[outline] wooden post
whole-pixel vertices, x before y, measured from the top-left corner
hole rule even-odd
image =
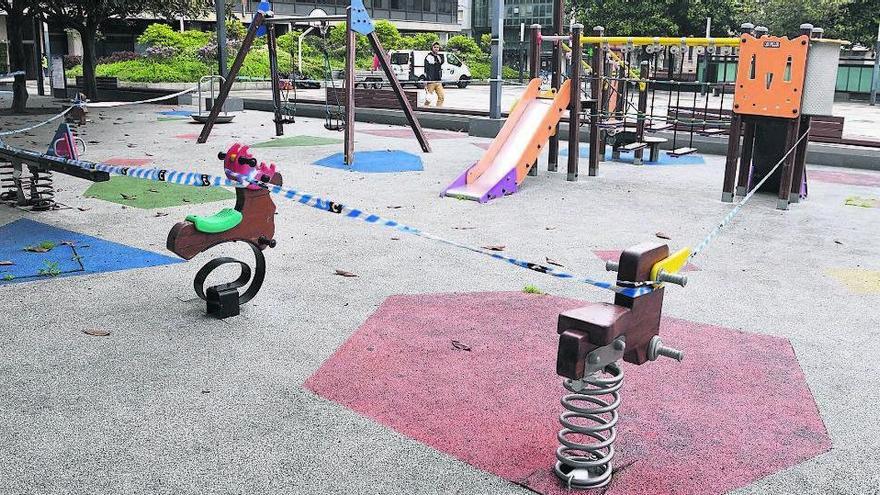
[[[389,57],[375,32],[371,32],[367,36],[373,51],[378,58],[381,67],[394,92],[411,128],[420,144],[423,152],[431,152],[431,148],[427,138],[401,86],[399,81],[391,68]]]
[[[781,171],[780,181],[777,204],[777,209],[787,210],[790,203],[791,191],[793,175],[795,152],[791,152],[784,160]],[[783,153],[787,153],[795,144],[798,136],[800,119],[786,119],[786,138]]]
[[[797,139],[801,139],[797,146],[797,150],[795,152],[794,171],[791,193],[792,192],[791,202],[799,202],[801,192],[801,188],[806,178],[806,172],[805,165],[812,117],[808,115],[801,116],[800,128]]]
[[[198,138],[197,143],[202,144],[206,142],[209,136],[218,116],[222,109],[248,52],[251,47],[256,34],[257,29],[263,24],[265,17],[264,12],[258,11],[249,27],[240,49],[229,71],[227,78],[221,86],[219,94],[212,104],[212,108],[208,118]]]
[[[743,139],[742,150],[735,194],[741,196],[747,194],[750,187],[749,183],[750,179],[754,149],[756,125],[752,118],[747,118],[743,120]]]
[[[345,90],[345,117],[344,140],[344,163],[348,166],[352,166],[354,159],[354,119],[356,106],[354,99],[354,76],[356,52],[356,34],[352,29],[352,10],[350,6],[346,10],[346,18],[345,39],[346,43],[345,78],[344,84]]]
[[[272,22],[267,27],[267,40],[269,61],[272,95],[273,99],[275,130],[276,136],[282,136],[284,132],[283,125],[283,117],[281,111],[281,103],[277,57],[277,48],[275,32],[275,26]]]
[[[578,24],[573,24],[570,31],[573,42],[571,56],[570,84],[569,125],[568,148],[568,160],[567,181],[577,181],[578,175],[579,155],[580,122],[581,114],[581,74],[582,46],[580,40],[584,25]]]
[[[553,42],[551,68],[551,87],[558,91],[561,85],[563,65],[562,60],[562,56],[561,41]],[[557,123],[554,131],[549,138],[548,149],[548,171],[555,172],[557,168],[559,152],[559,124]],[[561,36],[563,29],[564,0],[553,0],[553,22],[552,26],[553,34]],[[537,172],[537,167],[532,168]]]
[[[529,76],[531,80],[539,77],[542,44],[541,39],[541,25],[537,24],[532,24],[530,28],[531,29],[530,38],[529,63]],[[529,169],[528,174],[530,176],[537,176],[537,158]]]
[[[734,194],[734,183],[737,171],[737,165],[739,161],[740,142],[742,127],[742,117],[734,110],[731,120],[728,141],[725,170],[723,183],[722,202],[733,202]]]
[[[604,156],[604,152],[600,132],[600,124],[602,117],[602,113],[604,108],[602,90],[604,67],[604,53],[600,44],[593,45],[593,54],[591,62],[593,73],[591,81],[591,97],[594,101],[594,106],[590,120],[590,151],[588,173],[589,176],[597,176],[599,163]],[[604,28],[600,26],[595,26],[593,32],[593,36],[603,36],[604,32]]]
[[[648,93],[648,84],[646,81],[643,88],[641,83],[638,83],[639,93],[637,105],[637,117],[636,128],[637,142],[644,143],[644,137],[646,124],[646,120]],[[647,81],[649,74],[649,65],[647,61],[641,61],[640,66],[639,79]],[[643,156],[644,148],[634,150],[634,165],[640,165],[643,163]]]

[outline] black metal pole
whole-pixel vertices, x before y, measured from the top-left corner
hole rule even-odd
[[[216,26],[218,53],[218,69],[221,76],[226,77],[227,73],[227,41],[225,21],[225,0],[215,0]]]
[[[270,73],[274,112],[275,131],[277,136],[282,136],[284,132],[283,123],[283,119],[281,111],[281,103],[277,57],[277,43],[274,22],[267,25],[267,39]]]
[[[574,23],[571,27],[572,49],[571,56],[570,83],[569,124],[569,136],[567,181],[577,181],[579,162],[579,149],[581,106],[581,87],[582,45],[580,40],[584,25]]]
[[[602,90],[605,58],[605,54],[600,43],[593,45],[592,67],[593,75],[591,82],[591,97],[594,101],[590,123],[590,151],[588,173],[589,176],[597,176],[599,163],[604,156],[604,148],[600,133],[600,124],[604,108]],[[593,32],[593,36],[603,36],[605,29],[601,26],[595,26]]]
[[[552,54],[551,77],[551,87],[557,90],[560,88],[562,76],[562,57],[561,40],[553,44]],[[549,139],[548,150],[548,171],[556,171],[557,167],[559,151],[559,142],[558,123],[554,132]],[[564,0],[554,0],[553,5],[553,34],[558,35],[562,34],[563,26]]]

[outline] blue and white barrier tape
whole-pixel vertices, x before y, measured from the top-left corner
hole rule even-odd
[[[637,297],[651,292],[655,289],[652,284],[630,287],[626,287],[559,270],[552,267],[515,258],[491,251],[459,243],[383,217],[316,196],[300,192],[292,188],[268,184],[258,180],[255,175],[237,176],[241,181],[213,175],[154,168],[124,167],[46,155],[33,151],[14,148],[0,142],[0,148],[82,168],[148,180],[203,187],[241,187],[245,183],[254,183],[266,188],[270,193],[301,204],[356,220],[360,220],[373,225],[380,225],[401,232],[432,240],[493,258],[518,267],[546,274],[557,278],[605,289],[630,297]]]

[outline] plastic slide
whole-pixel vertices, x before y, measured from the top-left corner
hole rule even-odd
[[[568,109],[570,96],[569,81],[565,81],[552,99],[539,97],[541,80],[537,78],[530,81],[524,93],[482,159],[464,172],[444,191],[443,195],[483,202],[516,192],[559,122],[564,112]]]

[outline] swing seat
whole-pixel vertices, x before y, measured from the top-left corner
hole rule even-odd
[[[634,142],[628,144],[621,147],[621,150],[630,152],[640,150],[645,148],[649,145],[645,142]]]
[[[714,128],[708,128],[710,129],[705,129],[701,131],[699,131],[699,134],[705,136],[713,136],[723,134],[728,131],[724,130],[726,129]]]
[[[680,147],[666,153],[672,157],[679,157],[689,155],[695,153],[697,150],[697,148],[687,147]]]
[[[655,132],[662,131],[670,129],[675,126],[673,126],[673,124],[666,123],[662,124],[653,124],[653,123],[646,127],[648,131]]]
[[[211,234],[223,233],[232,229],[239,225],[242,220],[242,213],[237,210],[230,208],[225,208],[211,216],[187,215],[186,220],[193,223],[197,231],[204,233]]]

